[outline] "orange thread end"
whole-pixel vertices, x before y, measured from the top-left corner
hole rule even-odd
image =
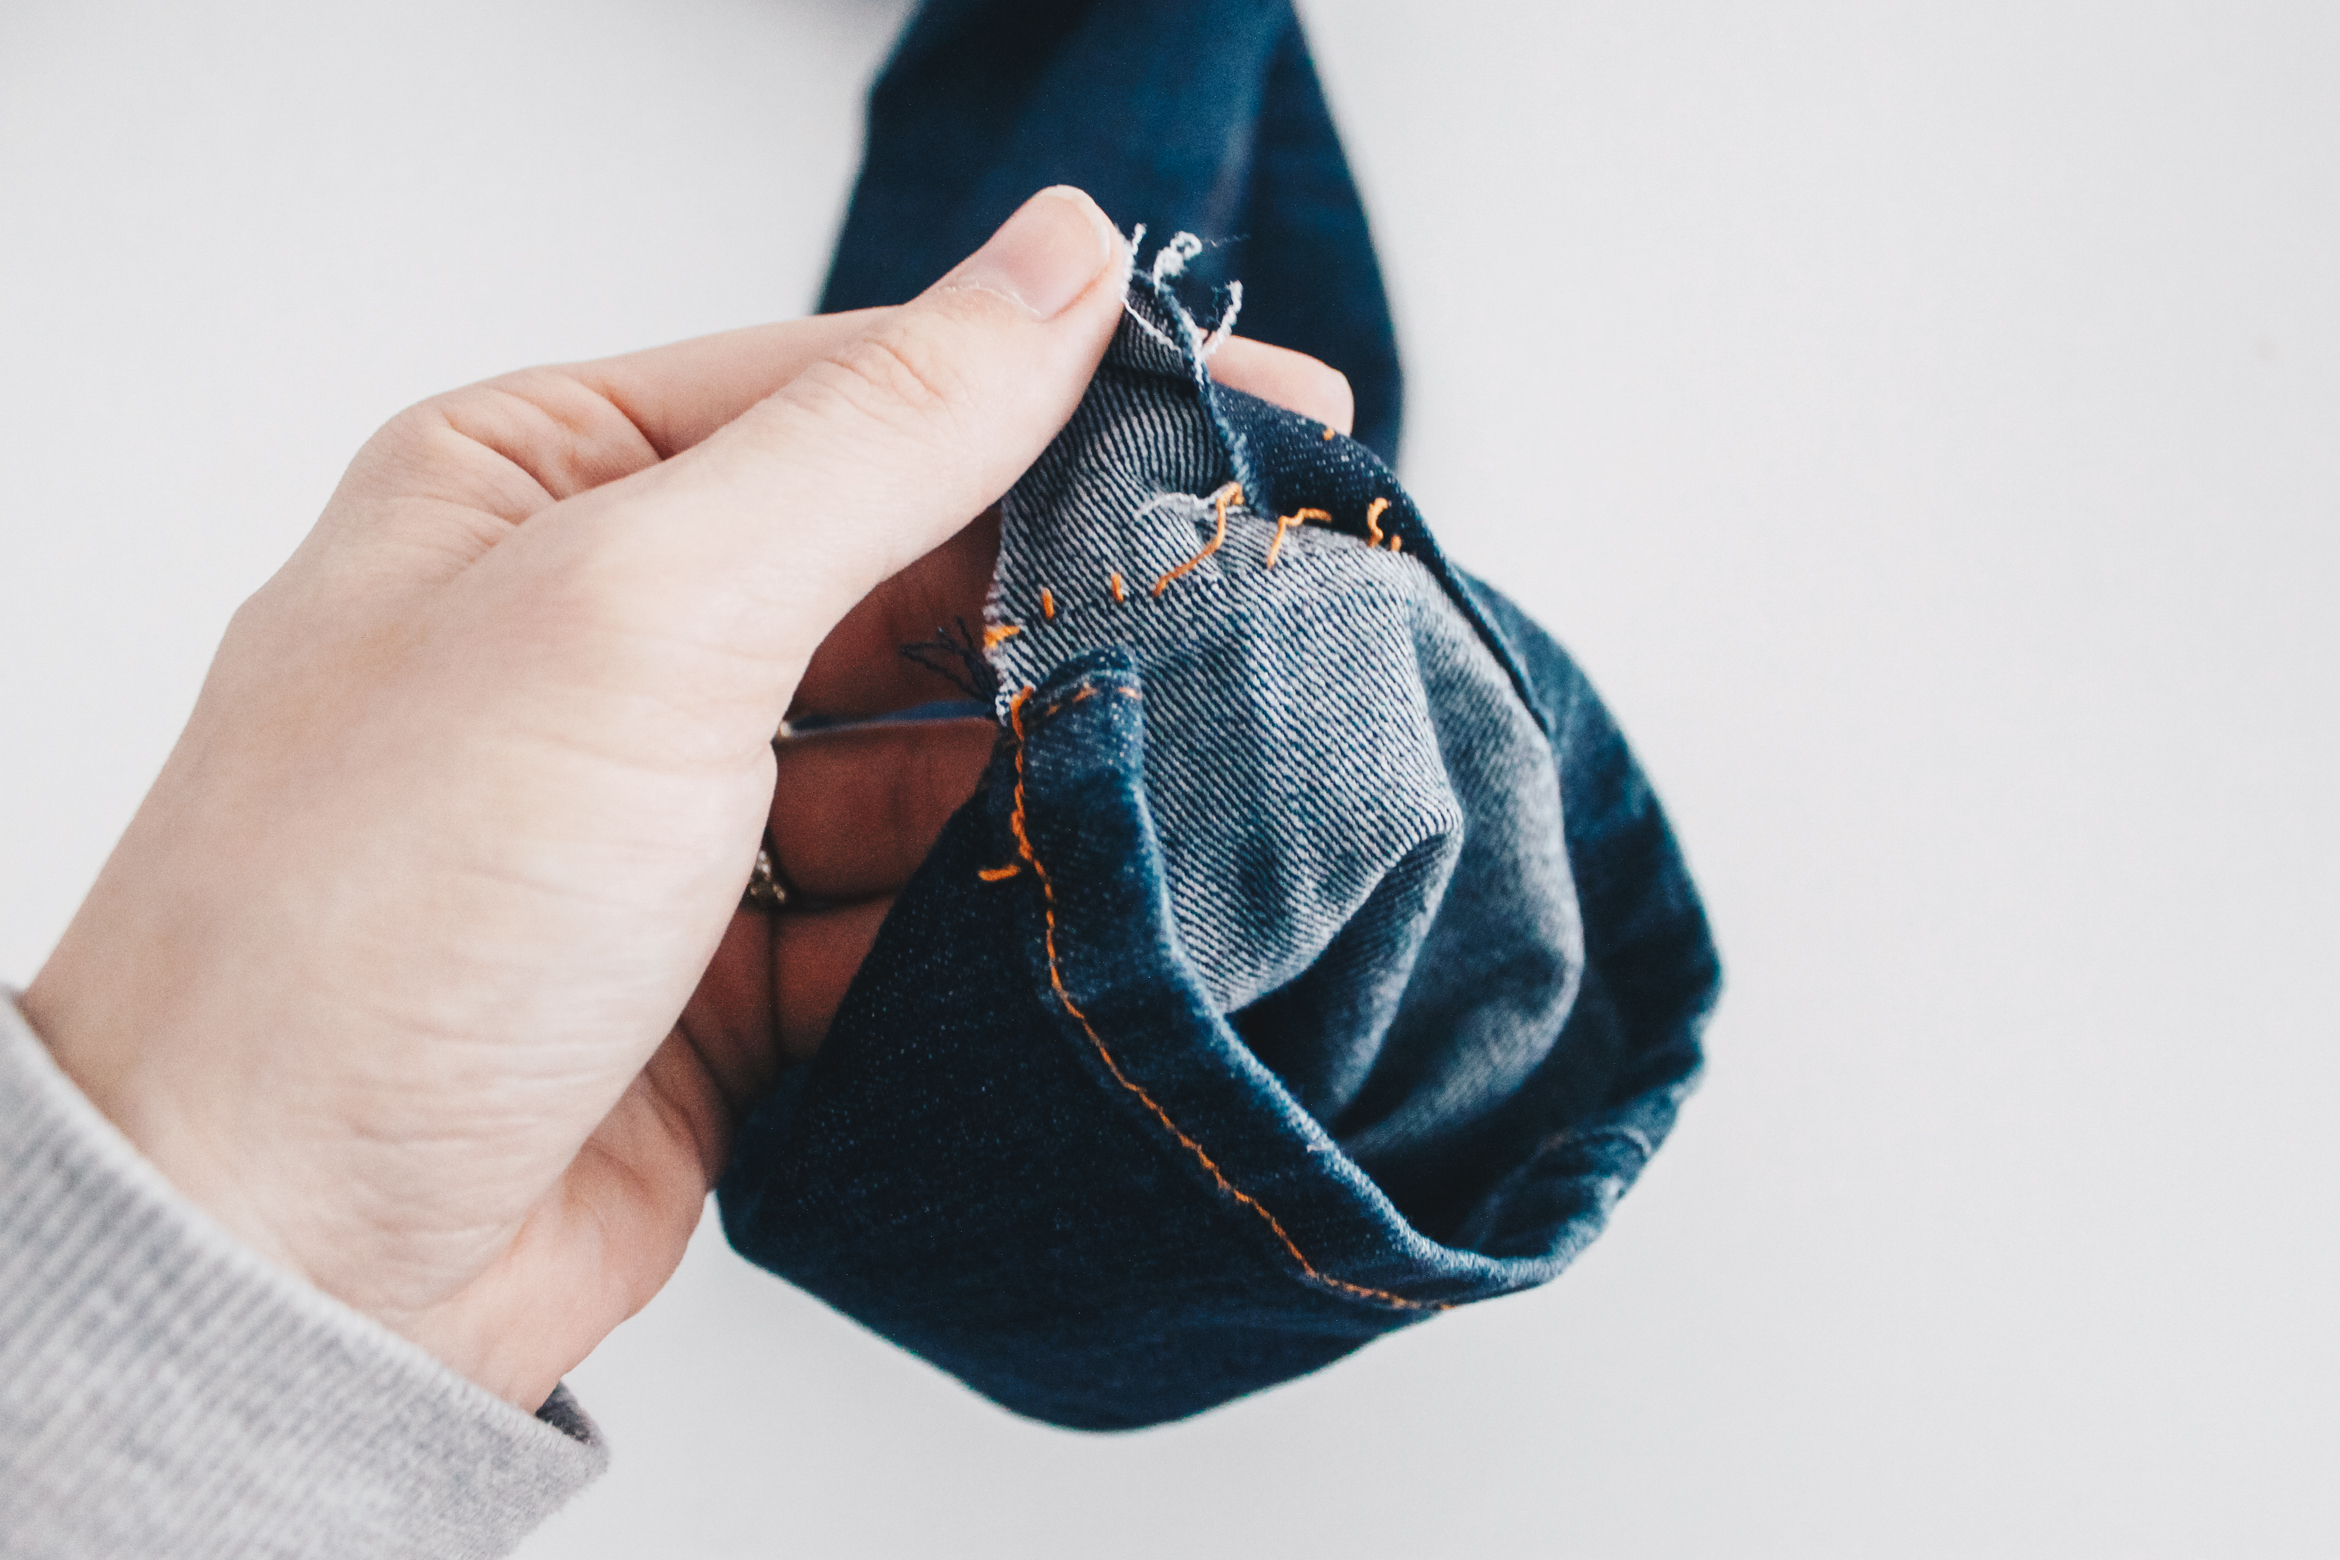
[[[1191,558],[1162,575],[1153,586],[1151,594],[1159,597],[1172,582],[1195,568],[1223,545],[1226,536],[1229,506],[1243,501],[1243,491],[1239,484],[1229,482],[1215,497],[1217,528],[1212,540]]]
[[[1391,501],[1385,497],[1377,497],[1368,504],[1365,517],[1368,530],[1369,545],[1378,547],[1384,539],[1384,534],[1379,525],[1379,518],[1390,506]]]
[[[1056,614],[1056,610],[1052,594],[1047,587],[1042,587],[1040,594],[1040,601],[1044,619],[1052,621]]]
[[[1320,509],[1301,509],[1292,515],[1278,518],[1276,532],[1267,549],[1264,566],[1269,569],[1275,568],[1286,533],[1311,520],[1329,523],[1332,517],[1328,512]]]
[[[1323,429],[1322,438],[1326,441],[1330,441],[1336,437],[1336,431],[1332,426],[1328,425]]]
[[[1119,572],[1114,572],[1109,577],[1109,584],[1112,598],[1117,604],[1125,601],[1126,595],[1123,577]]]
[[[1012,863],[1003,867],[979,870],[977,875],[980,880],[987,882],[1003,881],[1018,876],[1023,869],[1019,863]]]
[[[1394,554],[1402,549],[1403,539],[1400,535],[1392,534],[1390,541],[1390,549]]]
[[[1006,640],[1019,634],[1022,630],[1016,625],[996,625],[986,629],[983,638],[983,649],[988,650],[995,648]]]

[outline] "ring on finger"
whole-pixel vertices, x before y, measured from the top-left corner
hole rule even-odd
[[[791,890],[779,872],[768,843],[759,846],[755,863],[742,896],[742,908],[752,908],[774,913],[784,910],[791,899]]]

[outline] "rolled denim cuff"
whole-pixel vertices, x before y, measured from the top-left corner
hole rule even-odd
[[[720,1191],[723,1221],[736,1248],[1016,1411],[1070,1427],[1124,1429],[1180,1418],[1320,1367],[1377,1335],[1553,1277],[1591,1240],[1666,1134],[1701,1065],[1697,1036],[1719,980],[1703,914],[1657,802],[1585,679],[1538,627],[1448,563],[1386,468],[1353,440],[1209,383],[1201,334],[1165,287],[1140,277],[1125,325],[1074,421],[1006,501],[987,643],[1002,731],[986,780],[893,906],[817,1057],[748,1122]]]
[[[956,817],[881,932],[869,960],[889,978],[855,986],[823,1053],[753,1120],[721,1199],[726,1230],[739,1249],[1015,1411],[1077,1429],[1134,1428],[1184,1417],[1326,1365],[1373,1338],[1451,1307],[1546,1282],[1589,1243],[1666,1134],[1700,1067],[1694,1032],[1712,998],[1714,961],[1694,899],[1682,897],[1672,839],[1595,699],[1564,661],[1534,655],[1581,762],[1569,767],[1587,801],[1579,873],[1603,892],[1595,968],[1548,1063],[1488,1125],[1467,1177],[1478,1195],[1435,1236],[1407,1218],[1207,1001],[1177,943],[1143,789],[1144,688],[1125,657],[1093,655],[1034,693],[974,804]],[[1549,645],[1518,619],[1531,653]]]

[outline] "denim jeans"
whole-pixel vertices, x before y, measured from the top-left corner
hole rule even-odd
[[[1290,0],[927,0],[912,18],[872,93],[865,157],[820,306],[824,312],[902,302],[945,273],[1038,188],[1064,182],[1084,188],[1122,227],[1197,234],[1204,243],[1191,271],[1205,285],[1242,279],[1246,335],[1311,354],[1344,371],[1355,389],[1357,439],[1390,460],[1399,435],[1401,385],[1396,340],[1366,220]]]
[[[1074,420],[1002,505],[1002,549],[981,657],[1001,735],[986,777],[893,907],[819,1054],[747,1123],[720,1196],[736,1248],[1015,1411],[1067,1426],[1122,1429],[1176,1419],[1319,1367],[1389,1330],[1552,1278],[1591,1240],[1662,1140],[1694,1078],[1719,972],[1702,911],[1659,806],[1599,701],[1561,650],[1507,600],[1449,565],[1389,470],[1359,441],[1210,382],[1206,338],[1174,291],[1189,242],[1133,282],[1127,317]]]

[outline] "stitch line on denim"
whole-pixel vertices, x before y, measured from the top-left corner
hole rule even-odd
[[[1175,581],[1194,569],[1220,549],[1226,538],[1230,505],[1243,502],[1243,489],[1240,484],[1231,482],[1220,489],[1213,497],[1216,519],[1216,528],[1212,539],[1190,558],[1162,575],[1153,586],[1151,594],[1158,597]]]
[[[1157,254],[1153,273],[1132,270],[1123,312],[1142,332],[1179,357],[1187,379],[1195,388],[1202,411],[1239,483],[1257,475],[1249,445],[1219,404],[1219,387],[1194,349],[1201,332],[1167,280],[1183,271],[1187,254],[1199,253],[1200,241],[1193,250],[1184,252],[1164,270],[1162,254]],[[1524,666],[1502,631],[1485,612],[1457,569],[1432,545],[1423,560],[1464,617],[1496,656],[1519,698],[1549,737],[1550,729]],[[1184,346],[1148,317],[1139,304],[1140,294],[1187,338]],[[1146,228],[1140,223],[1131,233],[1131,254],[1139,255]],[[1389,506],[1385,500],[1375,508],[1374,517]],[[1164,249],[1178,245],[1176,237]]]
[[[1286,534],[1292,529],[1311,520],[1329,524],[1333,518],[1327,510],[1313,508],[1303,508],[1288,516],[1277,517],[1276,530],[1265,555],[1264,568],[1271,569],[1275,568]]]
[[[1085,684],[1075,692],[1041,710],[1038,719],[1050,719],[1066,707],[1086,701],[1098,692],[1095,684]],[[1136,689],[1122,688],[1117,691],[1130,698],[1141,697]]]
[[[1199,603],[1222,602],[1224,610],[1245,611],[1253,601],[1246,586],[1230,576],[1215,577],[1200,571],[1178,582],[1175,596],[1164,590],[1158,599],[1150,589],[1132,597],[1126,589],[1114,600],[1120,605],[1157,599],[1167,608],[1193,610]],[[1010,638],[1040,636],[1035,643],[1048,644],[1049,622],[1017,625],[1001,624],[985,632],[996,636],[992,648]],[[1084,619],[1089,612],[1102,609],[1103,603],[1085,605],[1057,596],[1053,624],[1059,626]],[[1354,542],[1362,549],[1367,540],[1335,524],[1325,526],[1328,536]],[[1276,518],[1257,514],[1238,504],[1230,511],[1250,514],[1271,526],[1277,523]],[[1228,541],[1240,544],[1244,540],[1230,523]],[[1297,555],[1303,543],[1289,541],[1284,549]],[[1385,552],[1400,551],[1397,547],[1385,545],[1374,550]],[[1263,533],[1272,544],[1274,534],[1263,526]],[[1386,530],[1382,539],[1386,545],[1394,539]],[[1196,563],[1208,556],[1208,551],[1187,562]],[[1124,577],[1116,573],[1108,575],[1108,583]],[[1304,526],[1294,523],[1288,529],[1299,532]],[[1416,556],[1406,555],[1408,562],[1422,562]]]
[[[1257,517],[1274,525],[1263,559],[1263,568],[1273,570],[1279,563],[1287,534],[1313,521],[1336,535],[1350,537],[1372,549],[1387,541],[1389,553],[1401,552],[1404,538],[1376,527],[1372,541],[1342,528],[1330,511],[1305,507],[1288,516],[1272,517],[1261,513]],[[1240,484],[1230,484],[1203,501],[1212,504],[1217,521],[1214,537],[1200,551],[1163,576],[1148,594],[1156,599],[1166,596],[1166,586],[1224,548],[1229,536],[1228,519],[1238,508],[1250,515]],[[1066,614],[1083,612],[1077,601],[1060,600],[1051,587],[1041,586],[1037,596],[1043,623],[1052,623]],[[986,630],[984,646],[987,650],[1026,632],[1026,625],[998,624]],[[1120,571],[1110,571],[1106,579],[1113,604],[1126,605],[1129,599],[1124,576]],[[1181,593],[1198,589],[1212,595],[1227,589],[1226,583],[1205,578],[1194,579]],[[1377,498],[1369,504],[1368,524],[1391,504],[1389,498]],[[1154,502],[1188,498],[1187,494],[1159,494]]]
[[[1046,953],[1051,987],[1066,1012],[1079,1024],[1115,1082],[1138,1099],[1172,1136],[1194,1156],[1220,1189],[1263,1220],[1302,1272],[1317,1283],[1394,1309],[1431,1312],[1453,1309],[1452,1303],[1415,1300],[1391,1292],[1354,1283],[1325,1274],[1310,1261],[1278,1218],[1254,1197],[1235,1186],[1208,1151],[1181,1128],[1158,1101],[1125,1073],[1088,1016],[1076,1005],[1062,976],[1056,945],[1056,920],[1053,884],[1031,841],[1026,821],[1026,729],[1023,709],[1036,690],[1027,685],[1010,701],[1009,722],[1016,741],[1015,762],[1017,780],[1010,822],[1023,862],[1031,867],[1043,890]],[[1093,685],[1040,711],[1042,721],[1095,694]],[[1132,700],[1142,696],[1139,689],[1124,687],[1116,690]]]

